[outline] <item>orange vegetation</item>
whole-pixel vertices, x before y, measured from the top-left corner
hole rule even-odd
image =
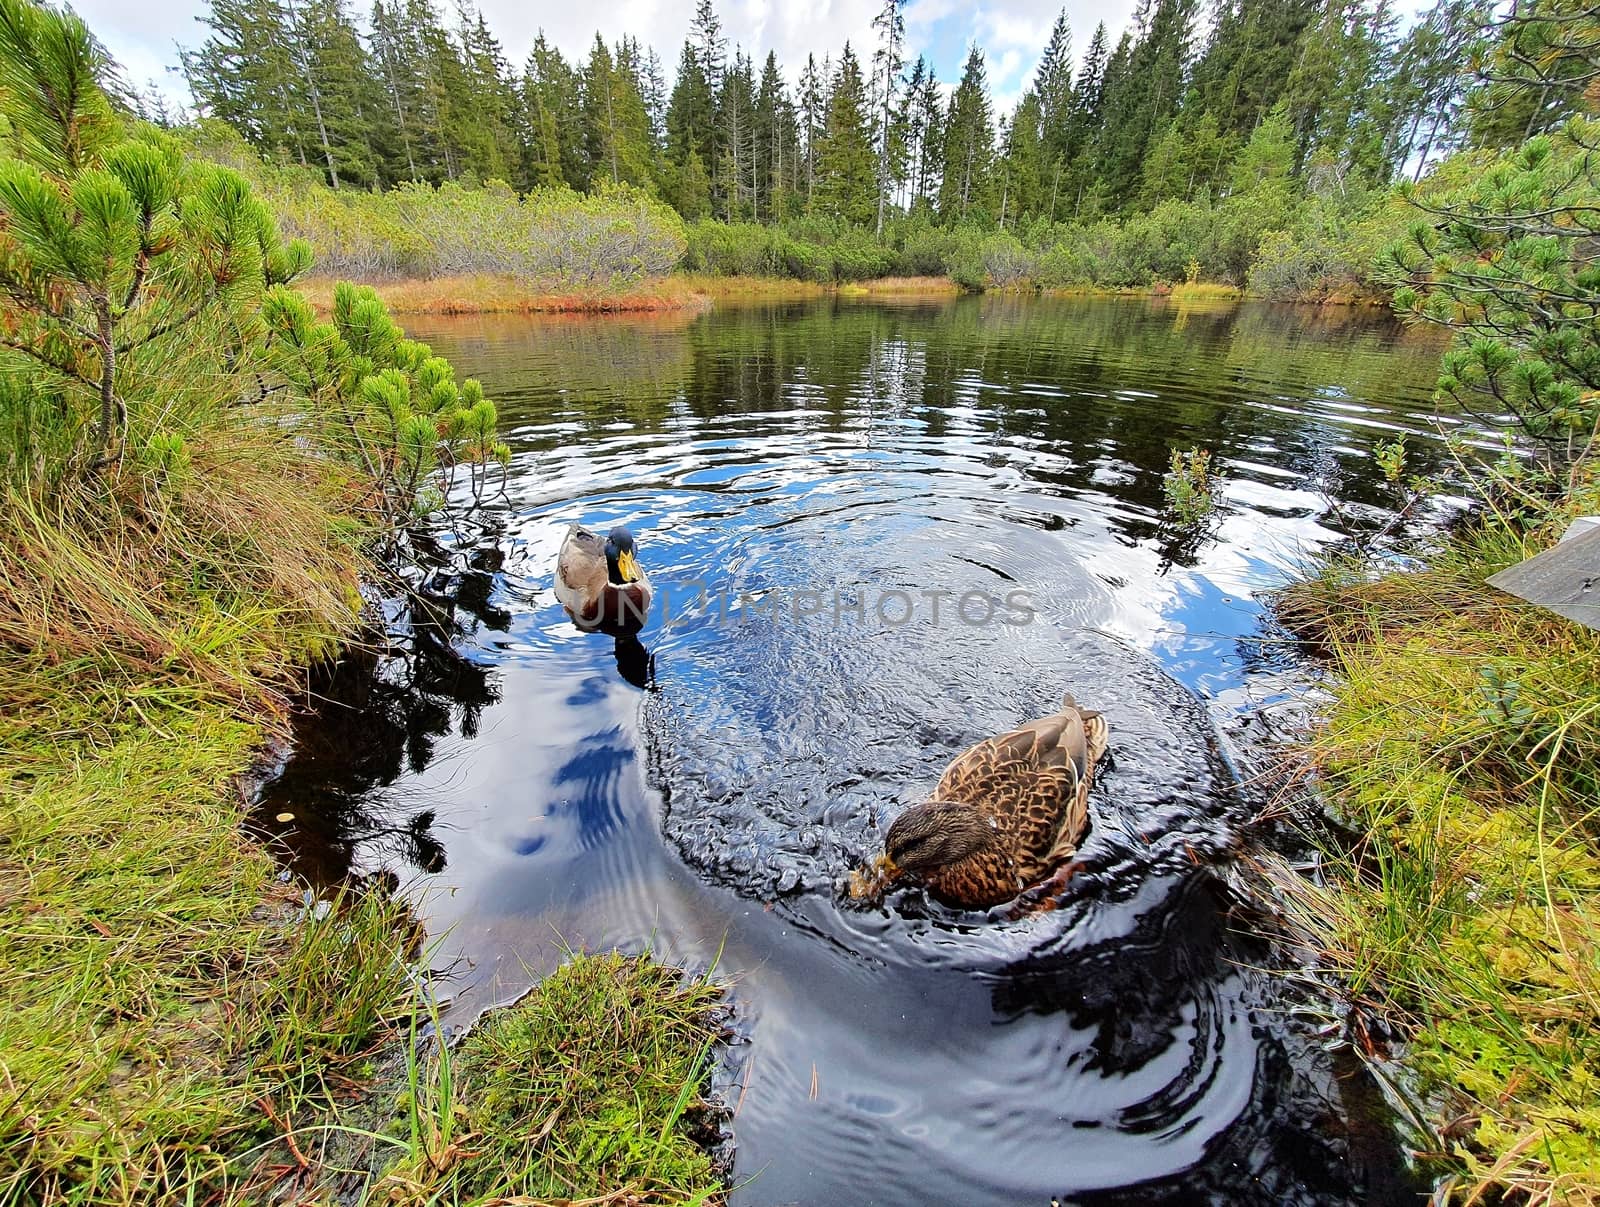
[[[629,313],[698,310],[717,302],[806,300],[832,294],[956,294],[960,289],[946,277],[893,277],[835,286],[784,278],[680,274],[651,278],[632,285],[550,292],[508,276],[477,274],[373,282],[373,286],[392,314],[440,314]],[[314,278],[302,282],[299,288],[316,309],[325,312],[332,307],[333,279]]]
[[[571,313],[648,312],[704,307],[709,301],[704,294],[675,277],[655,278],[622,288],[575,289],[563,292],[541,292],[511,277],[481,274],[376,282],[373,286],[392,314]],[[321,312],[332,308],[333,280],[315,277],[300,284],[301,293]]]

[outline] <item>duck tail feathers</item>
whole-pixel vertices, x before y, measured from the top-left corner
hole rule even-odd
[[[1109,726],[1103,715],[1099,711],[1079,710],[1083,720],[1086,752],[1091,766],[1105,753],[1109,740]]]
[[[1073,693],[1069,691],[1064,694],[1062,712],[1076,712],[1086,721],[1101,716],[1099,710],[1085,708],[1078,704]]]

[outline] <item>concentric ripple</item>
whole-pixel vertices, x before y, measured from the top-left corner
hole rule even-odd
[[[1254,970],[1272,957],[1235,918],[1225,867],[1254,801],[1226,735],[1295,703],[1306,677],[1262,638],[1259,592],[1337,534],[1329,511],[1386,522],[1384,487],[1369,464],[1374,440],[1409,431],[1419,473],[1442,461],[1428,400],[1438,352],[1386,322],[1281,308],[971,299],[907,305],[837,303],[638,318],[423,320],[410,325],[495,397],[515,456],[502,491],[473,525],[438,532],[422,607],[385,656],[345,666],[302,721],[296,752],[263,797],[257,820],[314,879],[388,869],[405,880],[450,972],[455,1023],[514,997],[572,946],[645,948],[729,978],[742,1034],[715,1075],[731,1108],[740,1204],[1373,1203],[1406,1197],[1404,1166],[1369,1086],[1298,1030],[1283,985]],[[880,847],[885,826],[969,743],[1055,708],[1067,691],[1110,718],[1112,755],[1096,781],[1081,871],[1061,909],[1015,917],[946,910],[908,889],[867,910],[840,895],[845,874]],[[656,612],[637,643],[577,633],[551,595],[550,574],[567,523],[630,524],[657,590]],[[1224,479],[1222,507],[1209,524],[1181,529],[1162,515],[1161,480],[1171,448],[1208,447]]]

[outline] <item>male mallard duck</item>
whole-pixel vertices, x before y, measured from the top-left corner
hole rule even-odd
[[[952,906],[982,909],[1010,900],[1041,881],[1074,853],[1087,827],[1087,795],[1094,766],[1106,749],[1109,727],[1099,712],[1080,708],[1069,694],[1059,712],[982,741],[955,758],[944,771],[930,799],[903,812],[891,825],[877,868],[881,885],[904,877],[922,882],[935,897]],[[856,895],[870,895],[871,889],[858,879]]]
[[[576,523],[569,530],[559,552],[554,588],[556,597],[576,625],[587,631],[600,631],[615,635],[638,633],[648,614],[652,596],[651,584],[636,558],[632,534],[624,527],[613,528],[606,539]]]

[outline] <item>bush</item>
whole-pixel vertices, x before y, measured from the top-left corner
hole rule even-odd
[[[314,171],[265,164],[227,126],[206,121],[189,138],[204,158],[231,165],[248,177],[287,235],[305,240],[313,250],[320,272],[369,280],[481,273],[503,275],[557,287],[623,285],[671,271],[684,257],[687,244],[683,220],[672,209],[635,187],[615,184],[584,195],[564,187],[540,189],[521,197],[502,181],[482,185],[406,183],[384,194],[330,189]]]
[[[998,288],[1015,287],[1032,278],[1036,270],[1037,257],[1025,248],[1019,239],[1010,233],[1002,232],[987,237],[982,242],[979,253],[986,284]]]

